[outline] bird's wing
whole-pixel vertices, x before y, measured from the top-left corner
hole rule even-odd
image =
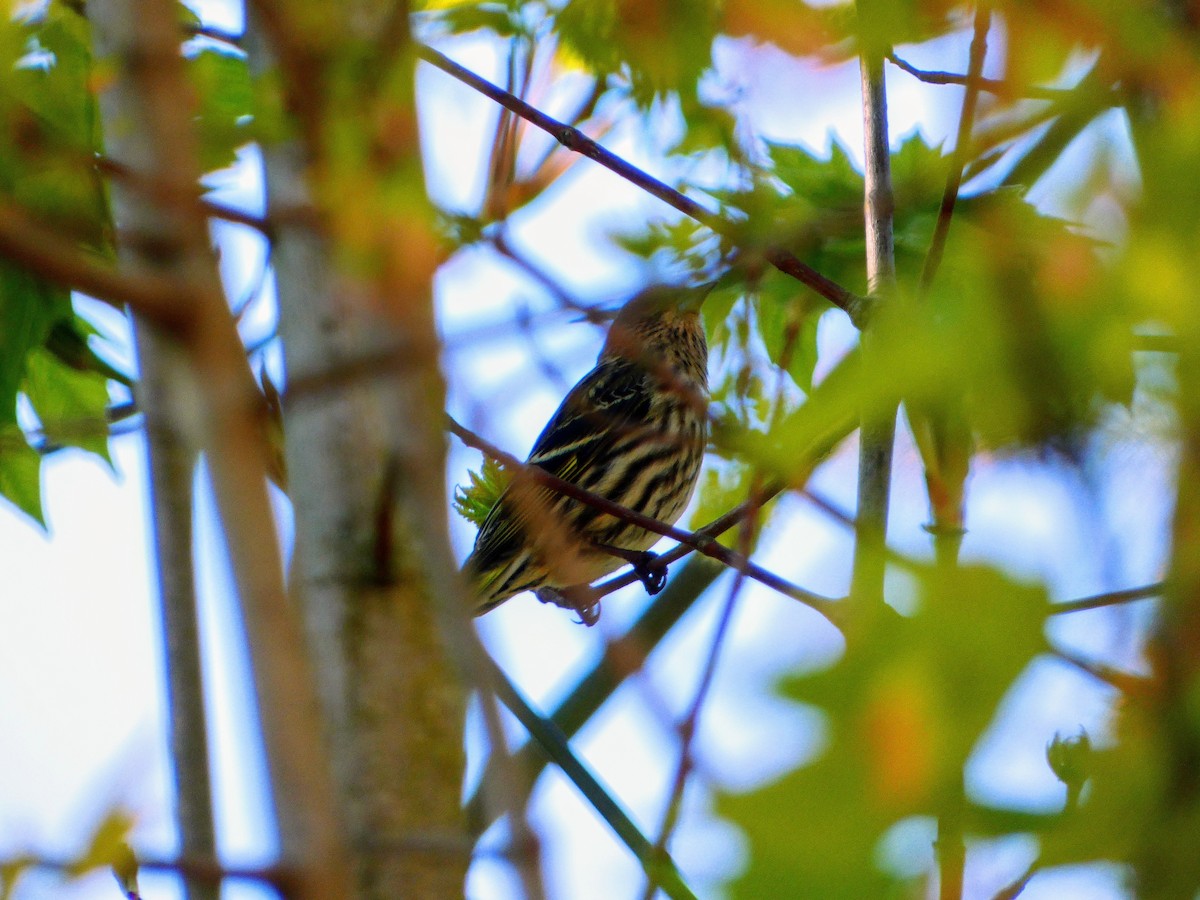
[[[599,365],[573,387],[538,437],[527,461],[567,481],[578,483],[581,474],[598,465],[603,467],[619,441],[632,431],[644,426],[651,407],[650,376],[644,369],[622,359]],[[506,503],[506,492],[498,499],[481,527],[470,562],[474,571],[482,573],[504,564],[518,550],[523,540],[520,512],[512,502]]]
[[[602,464],[617,444],[632,431],[644,427],[650,412],[652,390],[646,370],[623,360],[616,360],[600,365],[581,380],[568,394],[535,443],[527,461],[568,481],[577,482],[578,474],[597,464]]]

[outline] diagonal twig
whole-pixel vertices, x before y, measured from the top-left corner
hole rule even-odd
[[[719,215],[607,150],[574,127],[549,116],[519,98],[463,67],[427,45],[417,45],[417,52],[421,58],[464,83],[550,134],[568,149],[582,154],[685,214],[701,222],[723,237],[737,239],[736,228]],[[867,302],[781,248],[773,247],[764,252],[766,259],[779,270],[795,278],[847,313],[855,324],[861,326],[867,313]]]
[[[803,589],[749,560],[742,554],[728,548],[703,532],[692,532],[661,522],[566,481],[537,466],[527,465],[474,433],[446,415],[447,429],[466,444],[490,456],[505,466],[526,474],[537,483],[628,523],[676,541],[743,573],[748,577],[761,583],[814,609],[836,626],[839,620],[838,604],[836,600]]]

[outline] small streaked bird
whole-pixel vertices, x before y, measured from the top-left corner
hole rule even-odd
[[[667,524],[674,524],[690,500],[701,468],[707,437],[707,347],[699,310],[709,286],[693,288],[658,286],[649,288],[625,304],[616,315],[595,367],[572,388],[537,440],[526,462],[620,505]],[[576,608],[585,622],[595,621],[594,603],[568,601],[569,589],[588,584],[631,562],[650,593],[662,588],[662,572],[650,565],[654,556],[647,552],[660,536],[536,483],[528,474],[517,473],[484,520],[464,570],[478,593],[477,616],[519,593],[533,589],[541,599]]]

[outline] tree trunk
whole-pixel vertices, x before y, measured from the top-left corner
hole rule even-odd
[[[342,83],[347,48],[330,42],[361,36],[363,20],[331,5],[303,17],[290,6],[260,3],[248,45],[256,69],[278,58],[300,137],[265,150],[269,214],[278,224],[273,249],[287,374],[285,421],[288,480],[297,523],[292,592],[299,602],[318,676],[328,741],[352,854],[357,898],[446,897],[461,895],[471,850],[461,807],[465,691],[447,648],[462,649],[467,619],[448,535],[442,384],[430,284],[436,258],[421,173],[412,95],[413,61],[402,48],[387,47],[373,68],[390,92]],[[328,150],[324,139],[346,121],[387,121],[404,140],[379,153],[377,147]],[[401,200],[382,205],[383,195]],[[347,182],[367,190],[345,190]]]

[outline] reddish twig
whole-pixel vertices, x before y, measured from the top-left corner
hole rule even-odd
[[[839,605],[837,601],[811,592],[797,586],[752,562],[743,555],[724,546],[704,532],[692,532],[667,524],[615,503],[604,497],[583,489],[536,466],[528,465],[492,444],[447,416],[447,428],[467,445],[479,450],[515,472],[523,473],[539,484],[628,523],[676,541],[712,558],[781,593],[808,605],[837,626],[839,618]],[[666,561],[665,553],[660,562]]]
[[[552,118],[526,102],[456,63],[431,47],[419,44],[416,51],[422,59],[461,81],[552,136],[568,149],[589,158],[683,213],[701,222],[723,237],[737,239],[736,229],[720,215],[707,209],[685,195],[605,149],[573,126]],[[779,248],[768,248],[764,255],[769,262],[781,271],[797,279],[849,315],[856,325],[862,326],[867,310],[865,300],[815,270],[788,252]]]

